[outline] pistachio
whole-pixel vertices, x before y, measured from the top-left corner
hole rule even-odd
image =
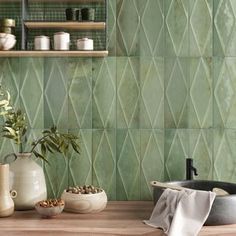
[[[97,193],[102,192],[102,189],[97,187],[95,187],[92,185],[85,185],[81,186],[70,187],[65,191],[67,192],[77,194],[93,194]]]

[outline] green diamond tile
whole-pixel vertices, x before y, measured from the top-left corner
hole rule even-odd
[[[83,185],[86,184],[92,184],[92,130],[76,130],[74,129],[70,131],[74,134],[79,135],[80,141],[80,143],[81,153],[79,154],[74,151],[72,151],[69,155],[69,186]]]
[[[143,6],[141,18],[140,37],[140,55],[143,56],[160,56],[164,54],[164,9],[163,0],[149,0],[145,1],[142,1],[146,4]]]
[[[212,32],[213,32],[212,25],[212,16],[213,0],[191,0],[189,1],[190,7],[190,21],[189,34],[190,40],[189,38],[190,46],[190,55],[193,56],[212,56],[212,49],[213,45]]]
[[[109,0],[108,3],[108,38],[108,47],[109,55],[111,56],[115,56],[116,54],[116,0]]]
[[[117,132],[117,162],[117,200],[139,200],[140,198],[140,130],[123,130],[119,129]]]
[[[112,200],[116,199],[116,152],[115,145],[116,139],[115,134],[115,130],[93,130],[93,185],[102,187],[106,192],[108,196],[108,198]]]
[[[215,28],[214,33],[214,55],[220,56],[227,55],[236,55],[235,38],[236,38],[235,29],[236,25],[235,24],[235,14],[236,6],[234,2],[235,1],[228,0],[230,1],[218,0],[214,2],[214,24]]]
[[[165,154],[164,152],[165,160],[165,179],[170,180],[181,180],[185,179],[186,174],[185,171],[185,161],[186,157],[189,157],[189,134],[188,130],[183,130],[179,129],[173,130],[168,128],[165,132]]]
[[[212,100],[213,90],[212,67],[212,58],[190,58],[190,94],[189,117],[189,128],[208,128],[212,127],[213,123],[212,119],[213,105]],[[201,91],[201,94],[198,93]]]
[[[116,128],[116,62],[115,58],[110,57],[106,59],[99,59],[93,60],[93,118],[92,116],[93,122],[93,128]]]
[[[67,69],[66,71],[67,59],[46,59],[45,64],[46,62],[45,75],[44,89],[45,101],[45,127],[49,127],[53,124],[59,127],[68,128],[68,99],[67,94],[68,90],[67,85]]]
[[[194,162],[194,167],[197,168],[198,174],[198,176],[194,176],[194,179],[210,179],[210,181],[213,177],[213,162],[212,158],[213,150],[213,130],[209,129],[197,129],[193,130],[189,130],[190,148],[189,154],[190,153],[189,157],[193,158]]]
[[[49,164],[45,163],[44,164],[44,172],[46,181],[48,196],[50,198],[59,198],[61,195],[64,189],[68,188],[68,158],[63,156],[62,154],[56,153],[54,154],[48,154],[48,160]]]
[[[236,102],[236,98],[235,94],[236,88],[235,76],[236,76],[235,66],[235,62],[236,62],[235,58],[227,58],[223,59],[219,58],[215,58],[214,61],[214,97],[215,101],[214,106],[214,127],[218,127],[235,128],[236,126],[236,107],[235,109]]]
[[[236,150],[235,148],[236,146],[236,131],[232,129],[233,130],[227,130],[215,129],[214,132],[214,179],[224,181],[235,182],[236,178],[235,161],[235,156],[234,154]]]
[[[164,3],[165,26],[165,55],[170,56],[175,56],[173,55],[182,56],[188,56],[189,50],[189,46],[188,39],[189,41],[188,32],[188,16],[188,4],[189,4],[187,0],[165,0]]]
[[[74,59],[69,62],[69,67],[68,72],[70,80],[68,93],[69,97],[68,105],[69,107],[69,128],[84,128],[88,129],[92,128],[92,59]],[[63,91],[64,94],[67,95],[67,91]]]
[[[145,58],[143,56],[140,60],[140,81],[141,93],[140,116],[140,126],[143,128],[164,128],[164,60],[161,58]]]
[[[150,184],[150,181],[156,180],[160,181],[164,181],[164,130],[141,130],[141,172],[140,176],[141,186],[141,199],[144,200],[151,200],[152,198],[152,190],[153,190]]]
[[[42,58],[32,59],[34,58],[27,59],[29,58],[25,59],[21,59],[21,71],[22,81],[21,90],[20,92],[22,104],[27,115],[28,121],[29,121],[29,125],[34,128],[43,128],[44,123],[43,102],[43,75],[44,69],[43,64],[44,60]]]
[[[117,59],[117,128],[127,128],[125,127],[133,128],[137,128],[139,125],[139,108],[140,92],[139,71],[139,60],[136,58],[125,58],[121,57]]]
[[[117,8],[116,6],[117,12],[117,33],[116,38],[117,36],[117,43],[116,45],[117,55],[122,56],[127,56],[138,55],[139,53],[139,34],[140,22],[140,18],[138,10],[137,1],[135,0],[128,0],[130,1],[122,0],[117,0]]]
[[[174,59],[170,58],[165,60],[165,128],[177,128],[187,127],[188,119],[188,112],[187,108],[188,102],[188,91],[189,87],[188,74],[188,63],[187,59],[179,58]]]

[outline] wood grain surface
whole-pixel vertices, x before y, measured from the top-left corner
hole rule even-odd
[[[42,235],[51,236],[71,235],[90,236],[120,236],[124,235],[137,236],[141,235],[148,236],[163,236],[165,235],[161,230],[150,227],[142,223],[142,220],[149,218],[153,208],[153,203],[148,201],[123,201],[117,202],[109,202],[107,208],[102,212],[94,214],[76,214],[64,212],[54,218],[49,219],[43,218],[34,210],[28,211],[17,211],[10,217],[0,219],[0,235],[15,236],[25,236],[29,235],[36,236]],[[236,236],[236,225],[228,225],[226,226],[203,227],[199,235],[200,236],[216,235],[217,236]]]

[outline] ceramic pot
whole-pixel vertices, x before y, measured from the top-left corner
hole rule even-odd
[[[13,198],[17,196],[17,194],[15,190],[10,191],[9,188],[9,164],[0,164],[0,217],[6,217],[12,215],[14,211],[14,203],[12,199]]]
[[[91,8],[82,8],[81,11],[81,17],[82,21],[94,21],[95,19],[95,9]]]
[[[10,163],[10,184],[11,188],[17,191],[17,195],[14,199],[15,207],[16,210],[24,210],[33,209],[36,203],[47,198],[46,184],[44,175],[43,168],[34,161],[31,157],[31,153],[15,153],[16,158],[14,162]]]

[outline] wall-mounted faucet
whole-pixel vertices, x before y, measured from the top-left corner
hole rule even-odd
[[[198,175],[197,170],[193,165],[193,159],[191,158],[186,158],[186,180],[192,180],[193,178],[193,173],[196,177]]]

